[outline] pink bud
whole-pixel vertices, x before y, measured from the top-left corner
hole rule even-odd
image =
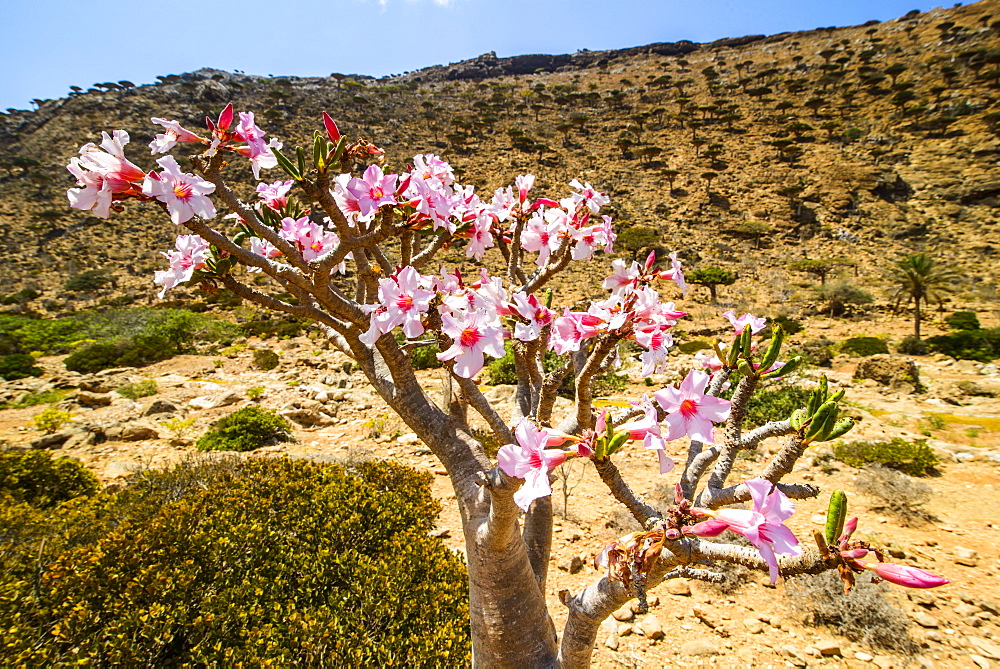
[[[937,575],[915,567],[890,563],[866,563],[865,568],[873,571],[884,580],[906,587],[915,588],[933,588],[948,584],[949,580]]]
[[[232,103],[229,103],[220,114],[217,123],[219,130],[226,131],[231,126],[234,115],[233,107]]]
[[[839,544],[849,540],[852,535],[856,530],[858,525],[858,517],[854,517],[846,522],[844,526],[843,533],[839,539]]]
[[[323,122],[328,136],[331,142],[335,144],[340,140],[341,134],[336,123],[326,111],[322,112]]]
[[[559,202],[546,198],[538,198],[535,202],[535,206],[540,205],[552,207],[559,207]]]
[[[652,250],[647,257],[644,266],[647,271],[652,267],[655,262],[656,258],[656,254],[655,250]]]
[[[675,540],[681,537],[681,533],[678,529],[670,528],[665,530],[665,538],[669,540]]]
[[[577,456],[582,457],[589,458],[593,456],[595,452],[587,442],[581,441],[577,443]]]
[[[685,526],[683,530],[685,534],[703,537],[713,537],[718,536],[729,528],[729,523],[720,519],[710,519],[691,526]]]
[[[595,429],[596,433],[600,435],[605,433],[607,429],[606,417],[608,412],[607,409],[604,409],[597,420],[595,425]]]
[[[214,133],[216,129],[216,125],[215,124],[212,120],[211,118],[206,116],[206,125],[209,130]]]
[[[680,505],[685,500],[682,488],[680,482],[675,483],[675,504]]]
[[[841,556],[846,560],[857,560],[863,558],[868,554],[869,550],[864,548],[856,548],[851,550],[841,551]]]

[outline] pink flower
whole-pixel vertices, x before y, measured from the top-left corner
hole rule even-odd
[[[526,199],[528,193],[534,185],[535,175],[520,175],[515,178],[515,185],[518,190],[518,199],[522,206]]]
[[[182,235],[177,237],[175,244],[175,251],[164,252],[163,255],[169,260],[169,270],[154,272],[154,283],[161,284],[163,288],[158,295],[161,300],[164,296],[166,291],[191,279],[193,272],[204,267],[208,256],[209,243],[197,235]]]
[[[165,203],[172,222],[178,225],[187,221],[196,215],[205,219],[214,217],[216,213],[214,205],[207,195],[215,191],[215,185],[193,174],[183,173],[173,156],[168,155],[156,160],[163,170],[161,173],[150,172],[143,183],[142,192],[146,195]]]
[[[539,303],[535,295],[518,292],[513,295],[512,311],[528,321],[529,323],[517,322],[513,334],[516,339],[523,341],[531,341],[538,338],[543,327],[552,323],[554,318],[553,312]]]
[[[281,223],[282,227],[278,234],[283,238],[297,245],[304,261],[310,262],[315,260],[332,250],[339,244],[339,237],[333,232],[309,220],[308,216],[304,216],[298,219],[293,219],[289,217],[282,219]]]
[[[450,314],[442,314],[442,331],[454,341],[446,351],[437,354],[438,360],[455,360],[454,370],[457,375],[466,378],[473,378],[485,364],[484,353],[498,358],[504,356],[503,333],[501,328],[492,325],[490,315],[482,312],[465,312],[459,321]]]
[[[780,572],[776,553],[796,556],[801,555],[802,551],[794,534],[782,523],[794,514],[794,506],[787,496],[770,482],[760,478],[745,482],[751,493],[753,510],[723,509],[714,512],[715,519],[727,522],[729,529],[744,536],[756,547],[769,567],[770,579],[772,584],[776,583]]]
[[[259,179],[260,168],[269,169],[275,167],[278,163],[271,149],[274,148],[281,149],[282,142],[272,139],[265,144],[263,138],[266,133],[255,124],[253,112],[240,112],[240,124],[234,131],[236,135],[248,143],[246,147],[235,147],[236,151],[250,159],[255,179]]]
[[[724,365],[714,353],[709,354],[699,350],[695,355],[696,362],[713,374],[723,368]]]
[[[603,288],[611,290],[612,294],[617,294],[635,285],[635,281],[641,274],[638,263],[634,261],[627,268],[624,260],[617,259],[612,261],[613,274],[605,279],[602,284]]]
[[[713,537],[718,536],[730,528],[729,523],[720,519],[709,519],[690,526],[686,526],[682,528],[683,534],[701,537]]]
[[[466,250],[467,257],[474,257],[477,261],[482,259],[485,254],[487,249],[494,246],[493,227],[493,217],[482,211],[475,219],[470,230],[470,238]]]
[[[643,395],[638,403],[633,403],[644,411],[643,416],[615,427],[616,432],[627,432],[630,440],[642,440],[645,450],[656,450],[661,474],[666,474],[674,468],[674,461],[665,454],[665,442],[662,437],[656,409],[647,396]]]
[[[577,179],[574,179],[568,184],[578,191],[570,195],[574,205],[585,205],[593,214],[597,214],[602,206],[609,203],[610,199],[603,193],[594,189],[589,183],[581,184]]]
[[[737,319],[732,309],[721,314],[728,319],[733,326],[737,334],[741,334],[746,326],[750,325],[752,334],[755,334],[764,329],[766,325],[766,317],[756,318],[751,313],[746,313]]]
[[[434,154],[419,154],[414,157],[414,167],[411,173],[414,177],[423,180],[435,180],[443,186],[450,186],[454,181],[454,175],[452,167],[445,160]]]
[[[521,509],[527,510],[533,500],[552,494],[548,478],[548,472],[562,464],[568,456],[565,451],[545,448],[549,438],[549,431],[544,428],[538,428],[528,418],[522,418],[515,430],[517,445],[509,444],[502,446],[498,452],[498,465],[503,472],[509,476],[524,479],[524,483],[514,495],[514,501]]]
[[[890,563],[869,563],[861,562],[860,564],[866,569],[873,571],[881,578],[892,583],[906,587],[923,589],[937,587],[950,583],[948,579],[915,567]]]
[[[174,147],[177,143],[196,142],[201,142],[205,141],[200,137],[182,127],[178,122],[154,117],[151,121],[166,128],[166,132],[156,135],[153,141],[149,144],[152,154],[161,153],[165,153]]]
[[[714,445],[713,422],[723,422],[728,419],[732,402],[704,394],[710,378],[708,374],[699,370],[690,370],[678,389],[670,386],[654,393],[654,397],[667,414],[665,421],[668,428],[667,440],[671,441],[686,435],[695,440]]]
[[[521,245],[527,251],[540,253],[535,263],[540,266],[544,266],[550,254],[559,248],[563,236],[568,230],[568,215],[561,209],[554,208],[546,210],[543,214],[541,211],[535,213],[525,226],[521,236]]]
[[[287,205],[289,191],[295,182],[291,180],[284,181],[279,180],[270,184],[260,183],[257,185],[256,192],[266,206],[275,211],[279,210]]]
[[[682,270],[682,263],[677,257],[676,251],[668,255],[671,261],[671,268],[660,272],[659,276],[661,279],[674,281],[682,291],[682,295],[686,295],[687,291],[687,285]]]
[[[669,347],[673,345],[673,338],[671,334],[666,332],[666,328],[655,326],[647,328],[637,329],[634,334],[635,341],[647,349],[640,357],[643,366],[641,372],[642,376],[649,376],[656,372],[666,363],[669,352]]]
[[[394,194],[398,175],[384,175],[380,167],[373,164],[366,169],[362,178],[353,177],[347,186],[347,190],[357,201],[361,215],[366,216],[383,205],[395,205],[397,201]]]
[[[427,277],[423,277],[411,266],[405,266],[396,276],[380,280],[378,291],[379,304],[372,316],[370,330],[360,338],[363,343],[372,346],[381,334],[387,333],[400,324],[406,337],[411,339],[425,332],[421,320],[422,316],[429,308],[429,304],[435,293],[420,287],[421,283],[426,281]]]
[[[600,331],[597,326],[602,323],[601,319],[586,313],[570,312],[567,306],[563,316],[559,317],[554,321],[549,344],[550,348],[560,355],[564,354],[570,351],[578,351],[582,342],[587,339],[596,336]]]

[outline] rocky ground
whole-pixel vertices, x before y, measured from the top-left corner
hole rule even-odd
[[[637,617],[627,606],[604,624],[595,656],[596,666],[870,666],[999,666],[1000,650],[1000,460],[1000,368],[937,356],[914,358],[925,393],[914,393],[912,383],[854,379],[859,358],[836,357],[831,369],[808,369],[796,381],[808,386],[825,372],[834,385],[848,387],[849,409],[859,421],[850,439],[927,438],[941,458],[940,475],[924,480],[934,490],[926,509],[934,520],[908,527],[886,512],[869,510],[878,501],[853,492],[858,470],[829,459],[827,445],[812,447],[792,477],[819,485],[826,492],[839,488],[849,491],[852,511],[861,517],[860,536],[891,551],[897,561],[921,566],[952,579],[951,585],[926,593],[886,587],[889,600],[904,612],[920,654],[903,657],[841,637],[829,628],[804,625],[810,607],[785,596],[783,582],[773,589],[762,575],[740,573],[727,589],[699,582],[671,581],[657,588],[650,613]],[[213,421],[252,401],[279,410],[294,423],[296,441],[262,448],[251,457],[286,455],[330,462],[385,457],[434,473],[434,491],[444,505],[436,532],[452,549],[463,550],[459,520],[444,469],[426,447],[393,416],[342,354],[319,348],[316,342],[304,337],[276,343],[250,340],[226,357],[183,356],[143,369],[118,369],[85,376],[65,372],[59,358],[42,358],[45,377],[7,383],[0,390],[6,402],[15,402],[29,393],[55,389],[67,393],[58,404],[73,413],[73,421],[55,435],[46,436],[28,426],[41,407],[0,410],[0,432],[7,448],[46,447],[80,459],[108,484],[141,468],[162,466],[197,454],[192,443]],[[561,477],[555,481],[556,533],[548,591],[558,628],[563,610],[555,595],[562,589],[577,590],[598,576],[592,558],[608,542],[632,529],[627,513],[605,503],[608,498],[592,468],[576,463],[567,473],[571,491],[564,515]],[[657,473],[655,457],[634,448],[619,457],[619,466],[639,493],[662,504],[673,480]],[[803,540],[822,524],[826,495],[801,503],[790,525]],[[872,325],[813,319],[806,331],[844,337]],[[125,382],[155,379],[159,393],[134,402],[113,391]],[[252,350],[273,346],[279,352],[280,367],[266,373],[251,368]],[[626,364],[632,382],[621,394],[599,400],[616,406],[649,390],[637,371]],[[735,476],[752,477],[776,444],[765,443],[759,455],[739,461]],[[676,381],[694,360],[677,355],[666,374],[652,378],[655,385]],[[512,387],[487,388],[487,396],[502,407],[512,396]],[[429,394],[437,394],[439,371],[423,372]]]

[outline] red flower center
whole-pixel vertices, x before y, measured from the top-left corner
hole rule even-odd
[[[401,295],[396,299],[396,304],[399,309],[403,311],[409,311],[413,306],[413,300],[412,296],[406,295]]]
[[[174,185],[173,190],[175,196],[182,200],[186,200],[192,196],[192,189],[190,184],[183,182],[179,182]]]
[[[459,340],[460,344],[463,348],[470,348],[476,345],[483,335],[476,328],[466,328],[461,332]]]
[[[679,410],[683,417],[689,418],[696,414],[698,409],[698,406],[694,399],[686,399],[681,402]]]

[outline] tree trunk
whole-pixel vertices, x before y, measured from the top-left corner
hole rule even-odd
[[[711,302],[715,303],[717,300],[717,286],[714,284],[708,284],[707,286],[710,291],[710,296]]]
[[[915,337],[919,340],[921,335],[920,330],[921,317],[920,300],[919,298],[915,298],[914,301],[915,305],[914,314],[914,329]]]

